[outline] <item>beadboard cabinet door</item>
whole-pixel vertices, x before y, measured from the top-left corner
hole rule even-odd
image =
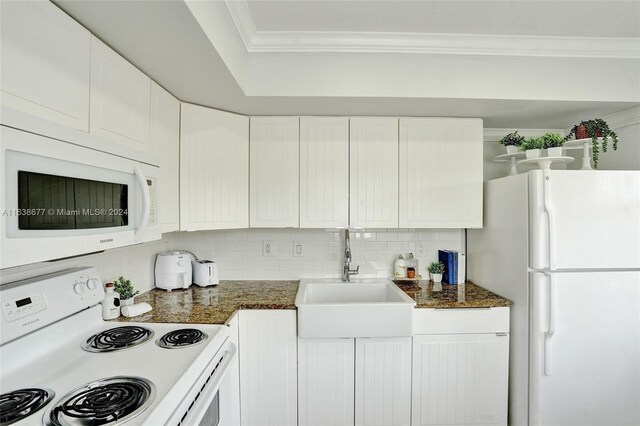
[[[410,424],[411,414],[411,337],[401,338],[356,338],[355,410],[355,426],[405,426]]]
[[[149,78],[106,45],[95,37],[91,38],[91,73],[90,132],[114,142],[142,152],[149,152],[150,104],[151,82]]]
[[[509,338],[507,333],[495,334],[416,335],[413,339],[412,425],[419,426],[452,425],[507,425],[508,384]]]
[[[300,228],[324,228],[347,227],[349,223],[349,119],[345,117],[300,117]]]
[[[160,172],[159,205],[160,222],[163,233],[177,231],[179,227],[179,207],[180,203],[179,192],[180,126],[180,102],[152,80],[151,85],[150,151],[160,156]]]
[[[249,133],[249,121],[248,117],[194,105],[182,103],[181,108],[180,167],[180,229],[185,231],[223,229],[248,228],[249,208]]]
[[[0,25],[2,45],[0,52],[1,74],[0,85],[2,105],[31,115],[75,129],[89,132],[89,101],[91,34],[51,2],[46,1],[0,1],[1,21]]]
[[[299,227],[299,117],[250,117],[250,226],[270,228]]]
[[[242,426],[292,426],[297,425],[297,357],[296,310],[240,310],[239,315],[239,350],[240,370],[241,422]]]
[[[399,165],[399,228],[482,228],[483,162],[483,127],[481,119],[436,118],[404,118],[400,120]]]
[[[351,338],[319,339],[304,339],[298,338],[298,390],[299,426],[349,426],[354,424],[354,381],[355,339]]]
[[[364,117],[350,118],[350,227],[398,228],[398,118]]]

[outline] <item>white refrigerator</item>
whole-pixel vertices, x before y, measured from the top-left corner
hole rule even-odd
[[[513,301],[511,317],[509,404],[509,425],[640,425],[640,171],[591,171],[537,170],[486,182],[484,188],[484,224],[482,229],[467,231],[467,266],[469,279]]]

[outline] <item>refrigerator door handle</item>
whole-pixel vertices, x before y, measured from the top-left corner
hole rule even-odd
[[[544,207],[548,220],[548,232],[549,254],[549,270],[556,270],[556,257],[555,234],[556,227],[555,220],[555,216],[550,198],[550,169],[543,169],[543,199]]]
[[[547,377],[551,375],[552,363],[552,338],[556,330],[556,307],[557,303],[556,288],[556,278],[555,274],[544,273],[549,279],[548,296],[548,328],[544,335],[544,373]]]

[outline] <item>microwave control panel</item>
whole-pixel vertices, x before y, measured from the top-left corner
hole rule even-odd
[[[2,302],[2,309],[5,319],[10,322],[20,319],[38,312],[45,310],[46,306],[43,293],[41,291],[22,298],[8,301],[4,300]]]
[[[157,200],[158,196],[157,179],[148,177],[146,180],[148,186],[150,198],[150,206],[149,225],[158,225],[157,218]]]

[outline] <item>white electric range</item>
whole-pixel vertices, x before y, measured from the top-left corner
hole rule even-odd
[[[0,305],[2,312],[0,319],[0,424],[31,425],[140,425],[216,425],[219,411],[218,392],[221,382],[236,354],[236,348],[228,339],[227,327],[220,325],[197,325],[106,322],[102,320],[100,302],[104,297],[103,286],[97,271],[92,268],[65,271],[7,285],[0,288]]]

